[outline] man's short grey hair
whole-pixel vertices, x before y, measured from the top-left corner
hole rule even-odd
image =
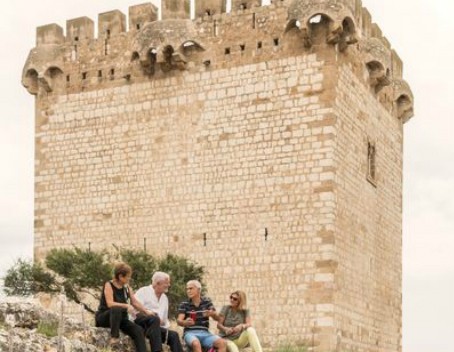
[[[171,278],[170,277],[169,274],[168,274],[164,272],[158,271],[153,274],[151,282],[152,282],[152,285],[154,285],[162,281],[164,281]]]
[[[192,285],[196,287],[200,292],[202,287],[202,286],[200,282],[197,280],[191,280],[187,282],[187,285]]]

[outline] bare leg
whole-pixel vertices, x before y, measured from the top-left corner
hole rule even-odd
[[[192,343],[191,348],[192,346],[192,352],[202,352],[202,348],[199,340],[197,339],[195,339]]]
[[[213,345],[216,349],[219,352],[226,352],[226,344],[224,340],[225,339],[220,338],[216,340]]]

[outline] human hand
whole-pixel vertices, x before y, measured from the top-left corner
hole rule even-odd
[[[156,313],[153,311],[146,309],[145,312],[146,315],[151,316],[156,316]]]
[[[195,325],[195,321],[191,318],[190,317],[186,319],[185,322],[185,326],[191,326]]]
[[[135,313],[135,310],[133,306],[129,304],[128,304],[127,308],[127,312],[132,315],[133,314]]]
[[[243,325],[241,324],[239,324],[231,329],[234,330],[231,332],[236,333],[240,333],[243,329]]]
[[[229,327],[227,327],[226,329],[225,327],[225,332],[227,336],[232,334],[233,332],[233,328]]]
[[[208,309],[210,310],[205,310],[203,313],[204,316],[207,317],[214,317],[216,315],[216,311],[213,309]]]

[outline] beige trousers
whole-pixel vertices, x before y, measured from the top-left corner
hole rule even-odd
[[[233,340],[226,339],[227,347],[227,352],[238,352],[249,344],[254,352],[262,352],[262,348],[256,332],[252,326],[246,329],[248,330],[243,331],[237,339]]]

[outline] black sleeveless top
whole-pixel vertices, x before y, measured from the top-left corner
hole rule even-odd
[[[113,298],[114,302],[121,303],[129,304],[130,302],[130,296],[129,289],[126,285],[122,288],[118,288],[110,281],[104,284],[101,297],[100,302],[98,309],[98,313],[108,310],[109,308],[106,301],[104,289],[106,284],[108,283],[111,285],[113,292]]]

